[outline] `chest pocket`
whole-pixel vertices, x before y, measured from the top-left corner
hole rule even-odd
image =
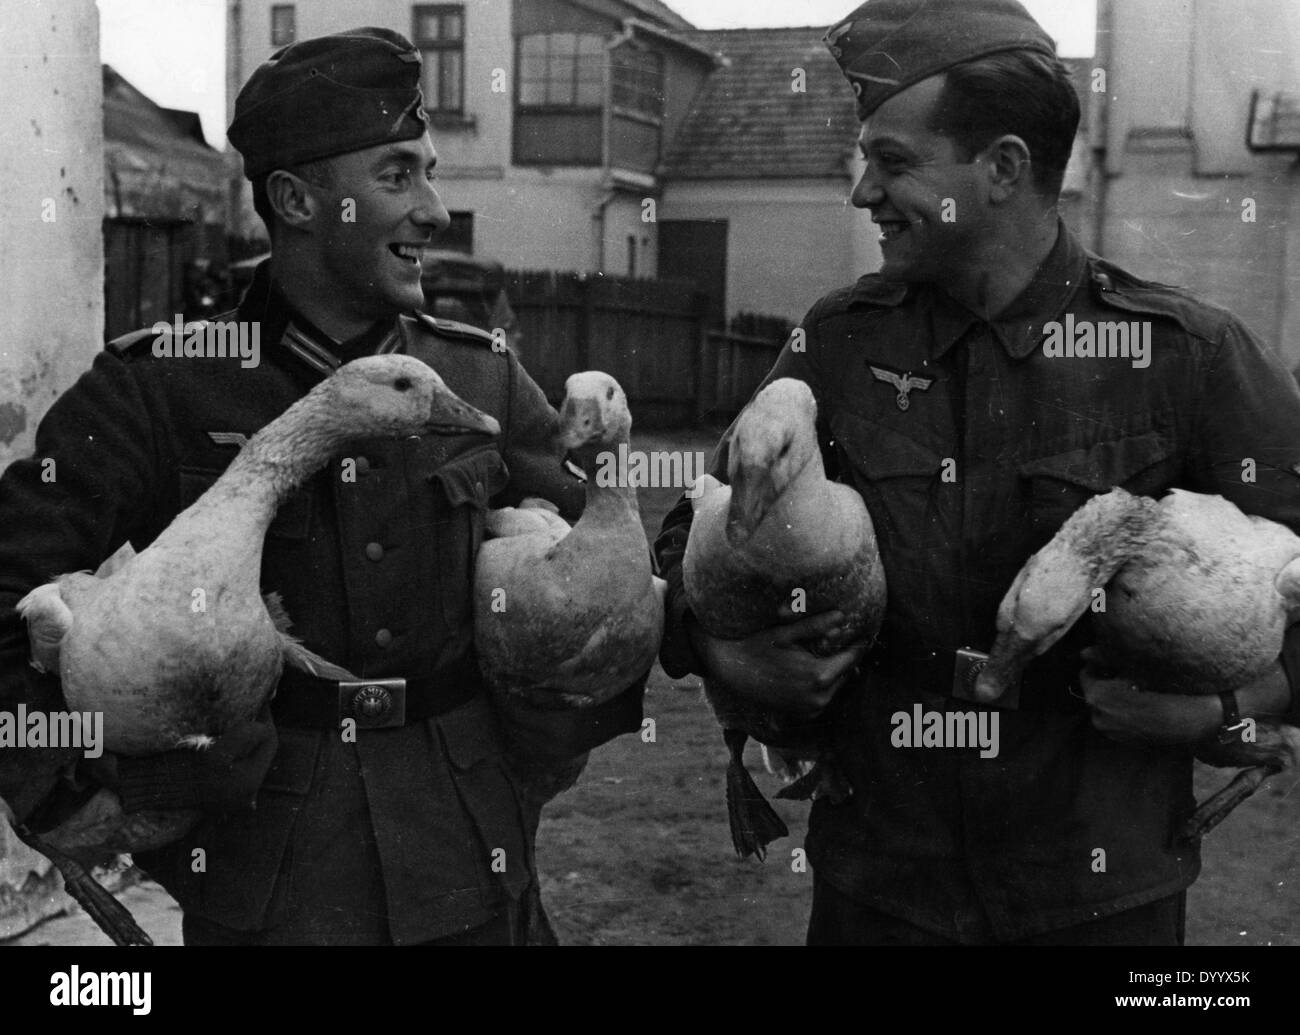
[[[457,456],[428,472],[424,477],[433,485],[438,579],[444,628],[450,633],[469,622],[474,558],[482,542],[487,508],[492,497],[506,487],[509,477],[506,464],[495,446],[483,446]]]
[[[836,441],[837,457],[844,480],[858,490],[864,498],[878,534],[888,535],[894,542],[900,542],[930,510],[933,494],[940,484],[943,460],[940,454],[902,433],[846,410],[840,410],[831,415],[831,430]]]
[[[267,536],[295,540],[304,539],[309,535],[313,503],[313,489],[309,482],[294,492],[280,505],[267,531]],[[223,472],[214,468],[182,467],[179,473],[179,506],[181,510],[190,506],[210,488]]]
[[[1176,484],[1181,473],[1182,461],[1174,444],[1159,431],[1151,431],[1144,434],[1096,443],[1090,446],[1040,458],[1021,465],[1019,472],[1029,520],[1038,546],[1052,536],[1069,517],[1092,496],[1105,493],[1118,486],[1136,495],[1157,495]]]

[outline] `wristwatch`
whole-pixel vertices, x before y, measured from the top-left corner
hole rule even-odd
[[[1217,734],[1219,743],[1227,744],[1238,738],[1239,731],[1245,728],[1246,722],[1241,719],[1234,691],[1227,691],[1218,695],[1223,711],[1223,719]]]

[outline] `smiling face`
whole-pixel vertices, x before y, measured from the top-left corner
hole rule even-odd
[[[966,279],[980,263],[989,220],[986,159],[981,153],[969,162],[955,140],[931,130],[932,116],[942,93],[944,77],[935,75],[889,98],[863,123],[858,143],[867,162],[865,172],[852,193],[853,205],[870,210],[873,221],[881,225],[882,276],[893,281],[942,283]]]
[[[314,239],[314,257],[318,279],[318,295],[340,309],[340,315],[352,322],[366,323],[424,306],[419,253],[434,235],[446,229],[451,220],[434,186],[435,149],[427,133],[422,137],[345,154],[330,160],[331,172],[327,186],[310,188],[319,200]]]

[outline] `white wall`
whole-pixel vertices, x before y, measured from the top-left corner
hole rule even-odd
[[[102,81],[99,58],[99,22],[94,0],[26,0],[6,4],[0,24],[0,97],[0,184],[0,239],[7,249],[0,267],[0,468],[31,452],[35,428],[52,401],[86,369],[103,343],[103,208]],[[5,830],[0,830],[0,937],[16,932],[63,903],[46,861],[30,852]],[[12,894],[27,883],[26,897]]]
[[[600,170],[558,169],[550,173],[529,169],[508,169],[495,179],[462,178],[454,173],[440,173],[439,191],[448,209],[474,211],[474,254],[495,260],[512,269],[594,270],[599,247],[597,207],[605,193],[599,185]]]
[[[8,249],[0,269],[0,466],[30,452],[36,425],[54,398],[89,364],[103,342],[103,256],[101,223],[103,216],[102,82],[98,52],[98,13],[93,0],[28,0],[6,6],[0,25],[0,96],[0,184],[0,238]]]
[[[868,214],[852,207],[848,200],[852,183],[848,180],[778,180],[763,182],[740,180],[703,180],[668,183],[659,207],[660,220],[727,219],[727,317],[742,311],[799,319],[820,296],[880,267],[877,233]]]

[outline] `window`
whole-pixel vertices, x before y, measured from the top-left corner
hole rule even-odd
[[[413,9],[413,42],[422,54],[422,89],[426,111],[456,113],[463,111],[464,30],[464,5],[415,5]]]
[[[603,68],[604,38],[594,34],[552,33],[525,36],[520,39],[518,64],[519,102],[521,107],[599,108],[603,101]]]
[[[294,42],[296,37],[296,27],[295,6],[291,4],[280,4],[271,6],[271,45],[277,47],[285,46]]]
[[[612,56],[612,102],[615,107],[657,118],[662,118],[664,107],[664,76],[662,55],[625,45],[616,49]]]

